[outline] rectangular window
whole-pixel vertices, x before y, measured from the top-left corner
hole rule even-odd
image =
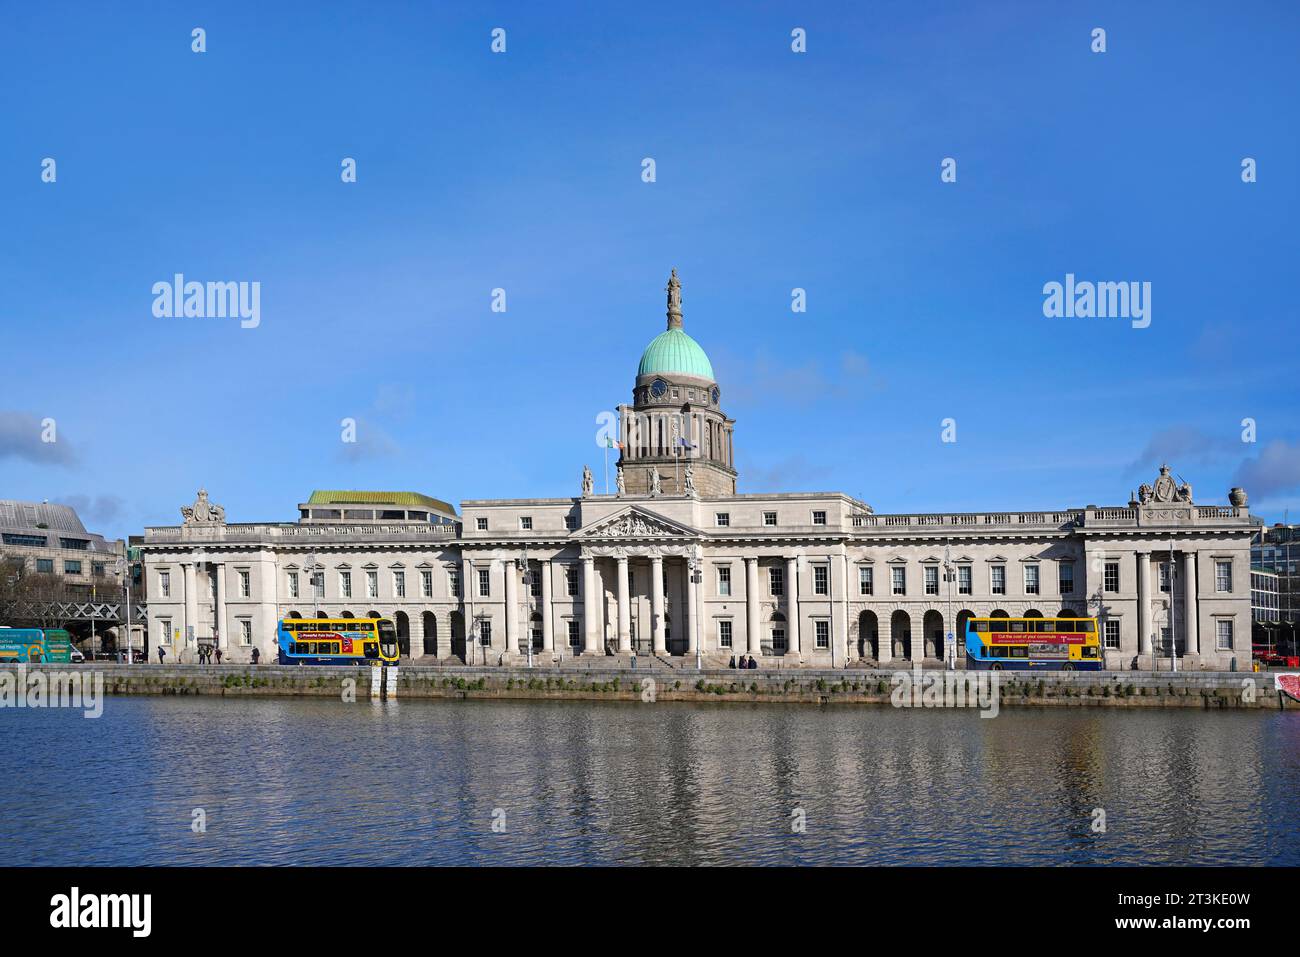
[[[524,531],[529,531],[533,529],[532,516],[520,516],[520,529]]]
[[[566,585],[566,589],[568,597],[576,597],[579,593],[579,570],[577,566],[572,564],[565,567]]]
[[[772,630],[772,645],[775,653],[780,654],[787,651],[787,642],[785,629],[781,627],[774,627]]]
[[[480,531],[486,531],[488,528],[488,521],[486,517],[476,517],[476,529]]]
[[[238,583],[239,593],[242,598],[247,598],[251,597],[251,573],[247,570],[238,570]]]
[[[890,569],[891,573],[891,593],[894,595],[902,595],[906,594],[906,571],[904,567],[900,566],[895,566]]]
[[[765,511],[763,514],[763,524],[767,527],[775,527],[777,524],[777,513],[774,511]]]
[[[993,595],[1005,595],[1006,591],[1005,566],[999,565],[994,565],[990,567],[990,590]]]
[[[352,598],[352,581],[350,571],[341,571],[339,574],[339,593],[342,598]]]
[[[2,540],[4,544],[9,545],[32,547],[44,547],[47,543],[47,537],[43,536],[14,533],[3,533]]]
[[[719,646],[725,648],[732,648],[732,622],[729,620],[720,620],[718,624]]]
[[[393,574],[394,596],[398,598],[404,598],[406,594],[405,589],[405,576],[404,571],[395,571]]]
[[[572,647],[577,647],[580,642],[580,624],[578,620],[574,619],[568,619],[567,624],[568,643]]]
[[[449,591],[452,596],[457,598],[461,597],[460,574],[458,569],[448,569],[448,575]]]
[[[378,582],[377,571],[366,571],[366,594],[368,598],[378,598]]]
[[[1072,594],[1074,590],[1074,566],[1070,563],[1061,563],[1058,567],[1058,584],[1060,594]]]
[[[1215,566],[1215,592],[1228,593],[1232,592],[1232,564],[1230,560],[1227,561],[1216,561]]]
[[[1159,590],[1163,592],[1170,592],[1170,566],[1169,562],[1161,562],[1159,565]],[[1109,564],[1107,568],[1109,572]]]
[[[60,538],[60,542],[61,548],[68,550],[88,550],[90,541],[86,540],[65,538]]]
[[[105,563],[100,562],[92,563],[92,574],[97,577],[102,577],[105,573]]]
[[[816,648],[821,649],[825,649],[829,648],[829,622],[825,620],[820,620],[815,622],[815,640]]]
[[[171,592],[170,585],[170,572],[160,572],[158,577],[160,593],[162,597],[170,597]]]
[[[780,596],[784,594],[784,569],[780,567],[769,567],[769,590],[771,595],[776,596]]]
[[[829,565],[813,565],[814,587],[814,595],[829,595]]]
[[[54,559],[44,559],[38,558],[36,561],[36,569],[37,573],[54,574]]]
[[[729,527],[729,513],[725,512],[717,512],[715,515],[715,522],[717,527]]]
[[[160,632],[159,641],[160,644],[170,644],[172,639],[172,619],[159,619],[159,628]]]
[[[1216,619],[1216,649],[1222,651],[1233,650],[1234,632],[1234,622],[1230,619]]]
[[[567,530],[576,530],[578,526],[578,520],[576,516],[565,516],[565,526]]]
[[[430,570],[421,570],[420,574],[421,584],[421,597],[428,598],[432,597],[432,574]]]
[[[823,526],[827,524],[827,512],[819,510],[812,512],[812,524],[815,526]]]
[[[250,618],[239,618],[237,621],[239,640],[240,645],[244,646],[248,646],[252,644],[252,622]]]
[[[529,563],[526,573],[528,577],[529,589],[530,596],[534,598],[541,598],[542,594],[542,587],[543,565],[537,564]]]
[[[490,569],[478,569],[478,593],[479,597],[490,597]]]
[[[298,572],[287,572],[287,581],[289,596],[292,600],[299,598],[300,590]]]
[[[323,598],[325,593],[324,582],[324,575],[323,571],[319,571],[312,574],[311,579],[314,594],[316,598]]]
[[[1120,583],[1119,562],[1106,562],[1104,565],[1104,572],[1103,587],[1106,592],[1119,592]]]
[[[717,567],[718,593],[721,596],[729,596],[732,594],[731,587],[731,570],[729,566],[723,565]]]
[[[1028,564],[1023,567],[1024,577],[1024,586],[1026,594],[1036,595],[1040,593],[1039,580],[1039,566],[1036,564]]]
[[[872,595],[874,592],[874,577],[873,568],[869,566],[859,566],[859,587],[860,595]]]
[[[923,571],[924,575],[924,593],[927,595],[937,595],[939,592],[939,584],[938,567],[932,565],[924,567]]]
[[[82,564],[80,560],[64,560],[64,574],[71,574],[80,575],[82,571]]]
[[[492,638],[492,625],[490,621],[485,620],[480,623],[480,644],[484,647],[490,647]]]
[[[1104,622],[1104,634],[1105,648],[1110,649],[1120,649],[1120,621],[1111,619]]]
[[[957,567],[958,591],[959,594],[970,595],[973,591],[973,575],[971,566],[967,565],[963,565]]]

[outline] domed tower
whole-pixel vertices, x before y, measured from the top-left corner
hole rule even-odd
[[[701,496],[714,497],[735,494],[736,482],[733,453],[733,422],[720,408],[721,393],[706,353],[683,329],[680,284],[674,268],[667,287],[667,329],[652,340],[642,354],[633,391],[633,405],[619,405],[622,452],[620,461],[629,494],[650,494],[654,469],[659,472],[661,495],[675,495],[684,492],[687,465],[691,468],[695,488]]]

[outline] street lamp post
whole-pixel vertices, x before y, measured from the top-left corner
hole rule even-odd
[[[133,663],[132,658],[131,629],[130,573],[130,565],[128,559],[120,558],[115,562],[115,567],[122,579],[125,592],[125,613],[124,617],[125,641],[125,648],[126,652],[125,663],[129,664]]]
[[[948,614],[946,623],[950,633],[945,636],[944,653],[946,670],[955,670],[956,660],[956,639],[955,624],[952,614],[953,604],[952,587],[953,571],[951,557],[951,545],[950,540],[945,546],[944,570],[947,587],[947,606]]]
[[[316,577],[317,557],[314,551],[307,555],[304,562],[308,575],[308,584],[312,591],[313,603],[313,618],[319,618],[318,595]]]
[[[698,612],[699,600],[695,601],[696,621],[687,621],[687,629],[694,629],[696,637],[696,661],[697,671],[702,671],[702,651],[703,637],[698,626]],[[687,558],[688,573],[687,590],[693,588],[696,584],[695,579],[697,572],[698,560],[692,556]],[[688,600],[688,611],[691,604]]]
[[[532,604],[533,600],[532,591],[532,572],[529,560],[527,547],[525,546],[522,553],[522,561],[524,573],[523,578],[523,583],[526,590],[527,599],[525,604],[530,609],[530,615],[525,631],[525,641],[527,653],[527,668],[532,669],[533,665]],[[509,613],[518,616],[518,608],[509,609]]]

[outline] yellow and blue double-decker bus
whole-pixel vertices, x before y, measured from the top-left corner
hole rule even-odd
[[[289,618],[278,621],[278,663],[292,665],[325,665],[396,664],[399,656],[397,631],[392,620],[384,618],[356,618],[300,619]]]
[[[16,628],[0,628],[0,662],[15,663],[70,663],[72,644],[69,633],[62,629]]]
[[[968,619],[966,627],[967,668],[979,670],[1101,670],[1102,663],[1096,618],[1024,618],[991,617]]]

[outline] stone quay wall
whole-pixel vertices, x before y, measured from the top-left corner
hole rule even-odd
[[[914,681],[917,673],[885,670],[769,671],[650,669],[459,668],[404,666],[397,671],[397,698],[597,700],[634,702],[657,701],[891,705],[898,675]],[[1300,703],[1278,694],[1271,673],[1131,672],[1052,672],[1028,674],[998,673],[999,706],[1186,707],[1219,710],[1300,710]],[[371,697],[371,670],[366,667],[313,667],[226,665],[49,665],[26,665],[26,673],[102,673],[104,693],[120,695],[291,696],[341,697],[348,678],[358,699]],[[945,671],[923,671],[924,679],[963,681],[989,672]],[[919,685],[911,700],[921,702],[926,685]],[[0,672],[17,675],[18,666],[4,665]]]

